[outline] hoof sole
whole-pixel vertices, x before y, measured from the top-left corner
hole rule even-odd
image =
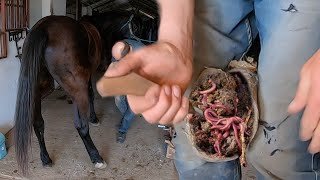
[[[91,125],[95,127],[96,127],[100,126],[100,122],[96,123],[94,123],[90,122]]]

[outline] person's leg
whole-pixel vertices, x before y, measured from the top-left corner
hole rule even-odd
[[[115,99],[115,101],[116,105],[120,111],[122,115],[121,121],[119,125],[118,130],[116,137],[117,142],[122,143],[124,142],[126,138],[126,134],[131,124],[134,119],[135,114],[132,112],[129,106],[127,101],[126,96],[117,96]]]
[[[126,133],[128,129],[129,129],[131,124],[134,119],[135,114],[132,112],[129,106],[125,95],[124,97],[123,104],[124,104],[126,108],[127,106],[125,113],[124,111],[122,120],[121,125],[118,130],[120,132]]]
[[[287,107],[294,96],[298,84],[299,76],[299,71],[308,58],[320,48],[320,0],[314,0],[303,1],[299,0],[275,0],[271,1],[261,0],[255,0],[255,7],[256,19],[261,41],[261,51],[259,59],[258,75],[260,84],[259,89],[260,124],[259,129],[249,151],[248,157],[250,161],[259,172],[266,179],[316,179],[320,172],[318,171],[320,159],[318,155],[313,156],[307,152],[307,147],[310,142],[301,142],[298,135],[301,115],[288,116],[287,111]]]
[[[115,99],[115,103],[118,108],[122,114],[125,114],[126,110],[127,111],[129,107],[127,103],[126,96],[116,96]],[[129,44],[131,47],[133,51],[138,50],[140,48],[144,46],[144,44],[138,41],[129,39],[124,39],[121,41],[123,41]],[[111,62],[115,62],[117,61],[113,56]],[[130,114],[129,110],[128,113],[129,114]]]
[[[232,59],[239,58],[246,51],[250,43],[248,32],[248,29],[252,31],[252,36],[256,36],[256,31],[252,22],[252,15],[248,14],[253,11],[253,2],[246,0],[196,0],[195,23],[195,27],[194,31],[195,41],[194,40],[195,49],[194,68],[193,81],[197,78],[200,72],[205,67],[225,68]],[[222,180],[239,179],[241,178],[239,162],[238,161],[234,161],[222,163],[208,163],[196,155],[185,133],[185,121],[176,125],[175,128],[177,135],[173,140],[175,147],[175,165],[181,179],[213,179]],[[245,20],[247,16],[250,20],[246,22]],[[185,94],[188,95],[189,91]]]
[[[134,115],[135,116],[133,112],[130,109],[127,111],[126,112],[122,119],[121,125],[118,130],[120,132],[127,133],[128,129],[129,129],[131,124],[134,119]]]
[[[128,107],[126,101],[126,96],[115,96],[115,104],[117,108],[118,108],[122,115],[127,111]]]
[[[122,143],[125,141],[126,137],[127,130],[128,130],[131,124],[134,119],[135,114],[132,112],[128,104],[126,96],[116,96],[115,99],[115,103],[122,115],[122,118],[118,128],[117,136],[116,138],[117,142]],[[137,50],[142,47],[145,46],[144,44],[138,41],[130,39],[126,39],[122,40],[124,41],[130,45],[133,51]],[[112,58],[112,62],[116,62],[115,58]]]

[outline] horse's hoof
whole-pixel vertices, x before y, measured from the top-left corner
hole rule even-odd
[[[90,122],[91,125],[95,127],[101,126],[100,125],[100,121],[96,122],[98,123],[94,123]]]
[[[50,162],[42,165],[44,166],[42,167],[46,168],[50,168],[54,165],[52,164],[54,163]]]
[[[101,169],[105,169],[107,167],[107,163],[104,161],[101,163],[97,163],[95,164],[95,168]]]
[[[43,162],[42,163],[43,167],[47,168],[48,167],[52,167],[53,165],[53,163],[51,159],[50,158],[48,159],[43,160],[46,162],[41,161]]]
[[[90,121],[89,121],[91,125],[97,127],[95,126],[100,126],[100,120],[95,116],[90,116]]]

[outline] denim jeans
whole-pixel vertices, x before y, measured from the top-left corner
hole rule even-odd
[[[131,110],[128,104],[126,96],[116,96],[115,99],[115,103],[117,107],[120,111],[122,115],[122,117],[120,125],[118,129],[119,132],[126,133],[129,128],[131,124],[134,119],[135,115]],[[126,42],[132,47],[132,49],[133,51],[138,49],[144,46],[145,45],[140,42],[135,40],[127,39],[122,40]],[[114,60],[116,59],[112,58],[112,62],[116,61]]]
[[[131,124],[134,119],[135,114],[132,112],[128,104],[126,96],[116,96],[115,99],[115,103],[117,107],[120,111],[122,115],[122,117],[120,125],[118,129],[119,132],[126,133],[129,128]]]
[[[308,142],[299,141],[299,126],[302,112],[296,115],[288,116],[287,108],[295,94],[299,79],[299,73],[303,65],[320,47],[320,0],[196,0],[194,32],[194,81],[204,67],[225,68],[231,59],[239,59],[247,51],[255,37],[259,33],[261,44],[261,50],[258,62],[260,123],[258,131],[246,157],[257,171],[260,179],[316,179],[320,177],[320,158],[319,154],[312,155],[307,152]],[[238,160],[224,163],[209,163],[197,156],[191,147],[190,143],[185,134],[185,121],[175,126],[177,136],[173,140],[176,149],[175,158],[175,163],[180,179],[241,179],[241,173]]]

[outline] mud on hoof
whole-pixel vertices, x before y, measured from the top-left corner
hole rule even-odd
[[[105,169],[107,167],[107,163],[104,161],[101,163],[97,162],[96,164],[95,162],[95,168],[100,169]]]

